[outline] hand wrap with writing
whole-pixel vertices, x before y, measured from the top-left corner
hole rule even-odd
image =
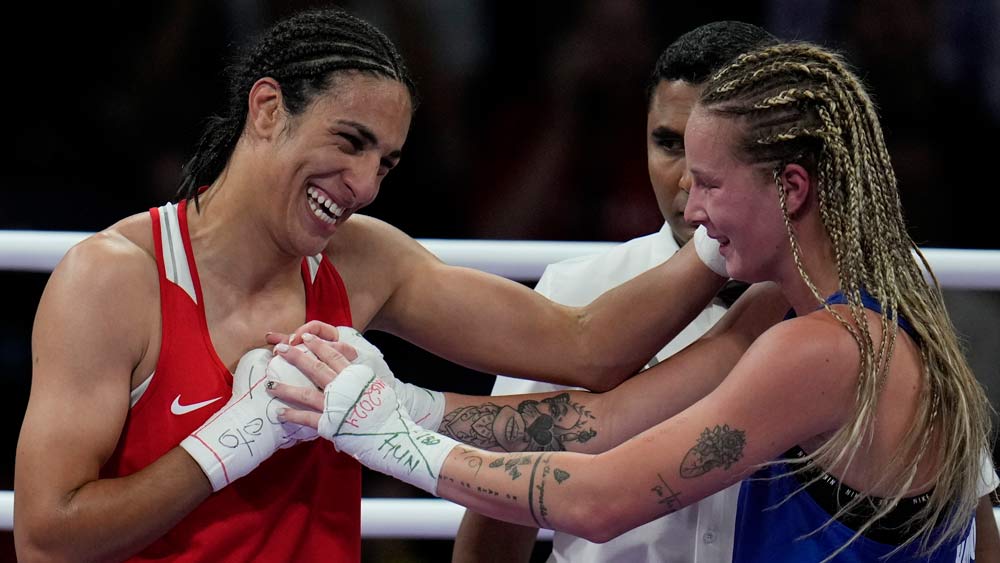
[[[233,393],[230,401],[179,444],[198,462],[216,492],[233,481],[249,473],[278,449],[291,446],[298,442],[318,437],[312,429],[292,423],[281,423],[277,418],[277,410],[289,406],[267,393],[263,384],[269,377],[293,385],[313,385],[301,372],[276,374],[267,368],[274,357],[270,349],[254,349],[242,357],[233,376]]]
[[[319,423],[319,434],[333,442],[337,449],[350,455],[366,466],[411,484],[432,494],[436,494],[439,472],[449,453],[458,442],[417,425],[398,401],[395,391],[375,375],[372,369],[364,365],[353,364],[343,370],[325,389],[325,408]]]
[[[437,431],[443,418],[445,407],[445,399],[443,393],[426,389],[397,379],[385,361],[380,350],[369,342],[357,331],[351,327],[338,326],[339,341],[352,346],[358,353],[358,358],[351,363],[365,365],[372,369],[375,375],[391,386],[395,392],[399,402],[406,410],[414,421],[424,428]]]

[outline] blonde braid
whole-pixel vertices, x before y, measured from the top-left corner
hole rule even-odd
[[[703,91],[701,104],[717,113],[738,119],[746,125],[741,151],[749,162],[774,164],[774,179],[796,269],[819,303],[843,325],[858,345],[861,362],[853,417],[822,446],[801,461],[827,467],[848,467],[861,446],[872,438],[878,401],[895,348],[899,317],[905,317],[914,328],[922,362],[922,387],[913,423],[896,450],[895,463],[875,484],[891,492],[850,541],[828,557],[833,557],[894,508],[909,490],[934,485],[928,501],[913,519],[915,532],[900,548],[916,541],[926,553],[964,532],[976,504],[979,457],[986,450],[990,408],[982,389],[965,361],[943,303],[940,287],[926,260],[906,231],[895,176],[873,101],[839,56],[807,43],[791,43],[763,49],[742,56],[716,74]],[[807,157],[814,158],[821,218],[831,240],[841,288],[850,311],[850,322],[826,304],[803,265],[799,243],[787,210],[786,193],[779,174],[786,164]],[[861,299],[862,291],[868,291],[882,306],[880,342],[876,349]],[[937,465],[927,483],[914,483],[917,465],[928,455],[933,455]],[[871,497],[862,493],[835,515],[834,519]]]

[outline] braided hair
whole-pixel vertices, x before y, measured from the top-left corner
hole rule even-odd
[[[312,100],[329,88],[334,74],[346,71],[364,72],[398,81],[407,87],[415,109],[418,100],[415,86],[401,56],[388,38],[372,25],[344,11],[327,9],[299,13],[276,24],[267,31],[228,68],[228,94],[225,112],[209,118],[193,155],[184,166],[177,199],[194,199],[197,206],[199,189],[215,180],[224,169],[244,129],[249,92],[256,81],[265,76],[273,78],[280,84],[285,108],[290,115],[297,115],[304,111]]]
[[[922,362],[922,391],[914,421],[895,453],[895,461],[875,485],[893,493],[879,502],[864,493],[853,499],[834,518],[865,502],[876,505],[873,513],[848,544],[896,506],[910,489],[934,484],[928,501],[909,523],[910,536],[905,545],[918,541],[921,551],[929,552],[964,533],[976,505],[980,455],[987,451],[990,406],[965,359],[944,306],[939,283],[905,227],[896,180],[874,104],[860,82],[840,56],[808,43],[787,43],[742,55],[710,79],[699,103],[709,111],[741,123],[736,154],[746,163],[771,165],[794,260],[801,276],[821,305],[825,301],[802,264],[800,247],[789,217],[780,173],[788,163],[799,163],[816,176],[821,219],[832,243],[841,289],[849,304],[850,322],[827,305],[822,305],[850,332],[860,351],[861,361],[855,408],[851,420],[820,448],[802,460],[803,464],[813,461],[825,467],[848,466],[862,444],[871,443],[881,389],[893,355],[899,316],[906,318],[915,329]],[[876,346],[868,327],[861,296],[864,289],[882,304],[881,342]],[[939,464],[927,482],[915,482],[918,462],[929,456]],[[846,544],[826,559],[833,558]]]

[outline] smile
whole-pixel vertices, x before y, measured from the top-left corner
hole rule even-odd
[[[318,218],[329,224],[334,224],[343,214],[344,210],[339,206],[322,191],[310,186],[307,190],[308,202],[311,210]]]

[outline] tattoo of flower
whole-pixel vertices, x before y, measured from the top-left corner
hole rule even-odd
[[[688,451],[681,463],[680,476],[684,478],[694,478],[705,474],[718,467],[728,469],[741,458],[746,443],[745,432],[737,429],[731,429],[728,425],[716,426],[712,429],[706,428],[702,433],[694,447]]]

